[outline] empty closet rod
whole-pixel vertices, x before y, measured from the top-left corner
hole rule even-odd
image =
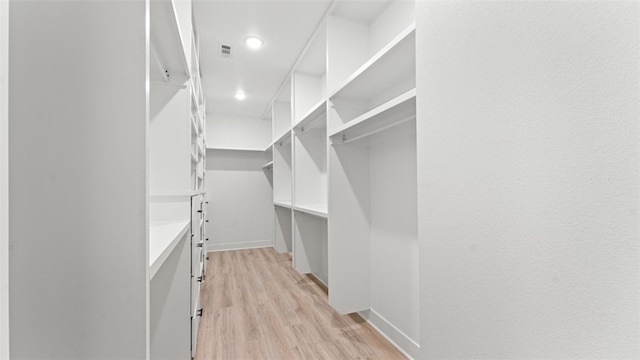
[[[348,138],[344,132],[342,136],[343,144],[346,144],[353,141],[369,136],[373,135],[379,132],[384,131],[391,128],[402,124],[416,119],[416,115],[414,114],[399,120],[387,125],[351,138]]]
[[[160,60],[155,50],[155,48],[152,43],[151,47],[150,45],[150,50],[152,58],[155,59],[156,63],[158,66],[160,70],[161,76],[164,82],[169,82],[170,77],[170,73],[169,72],[163,65]]]

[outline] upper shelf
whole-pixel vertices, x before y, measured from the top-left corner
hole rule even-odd
[[[326,128],[326,99],[321,101],[317,104],[305,114],[301,121],[296,124],[293,131],[300,132],[304,132],[313,129],[319,129]]]
[[[383,93],[389,89],[391,85],[397,83],[399,79],[415,78],[415,23],[412,23],[396,37],[358,69],[331,93],[330,98],[336,98],[359,99],[369,100]]]
[[[358,139],[406,122],[415,119],[416,113],[416,91],[415,88],[383,104],[362,115],[339,128],[338,130],[329,135],[333,143],[344,143]]]
[[[152,79],[156,79],[175,84],[183,84],[190,78],[189,69],[176,14],[173,0],[155,0],[150,2],[150,20],[151,48],[152,56],[154,57],[152,66],[157,67],[158,71],[157,76],[152,74]]]
[[[277,138],[271,143],[270,147],[277,146],[282,146],[290,143],[291,141],[291,130],[289,127],[289,129]]]
[[[290,209],[294,208],[293,207],[292,203],[289,201],[278,201],[274,200],[273,203],[274,205]]]
[[[264,149],[254,148],[243,148],[223,147],[207,147],[206,150],[223,151],[239,151],[258,152],[264,152]]]
[[[187,201],[193,196],[200,195],[203,193],[196,191],[191,191],[168,191],[157,193],[153,193],[149,194],[149,201],[153,202],[160,201],[158,202],[166,201],[187,200]]]

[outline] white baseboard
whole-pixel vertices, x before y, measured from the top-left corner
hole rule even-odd
[[[228,243],[208,244],[207,248],[207,252],[226,251],[231,250],[235,250],[256,248],[273,247],[273,241],[269,240],[264,240],[262,241],[240,242]]]
[[[420,356],[420,345],[410,338],[379,314],[372,309],[357,313],[364,319],[376,330],[409,359],[413,360]]]

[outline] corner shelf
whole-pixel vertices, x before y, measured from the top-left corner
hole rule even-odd
[[[403,123],[407,121],[415,119],[416,113],[416,89],[414,88],[399,96],[385,103],[362,115],[339,128],[338,130],[329,135],[333,143],[343,143],[355,140],[375,133]]]

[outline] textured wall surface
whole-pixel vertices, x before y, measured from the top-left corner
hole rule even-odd
[[[421,305],[421,348],[425,359],[478,358],[640,358],[639,189],[639,50],[639,11],[637,2],[468,2],[419,2],[417,6],[418,175]]]
[[[12,0],[9,5],[9,241],[10,359],[139,359],[147,357],[148,248],[146,148],[148,117],[145,86],[148,82],[147,72],[145,22],[147,8],[144,1],[30,1]]]

